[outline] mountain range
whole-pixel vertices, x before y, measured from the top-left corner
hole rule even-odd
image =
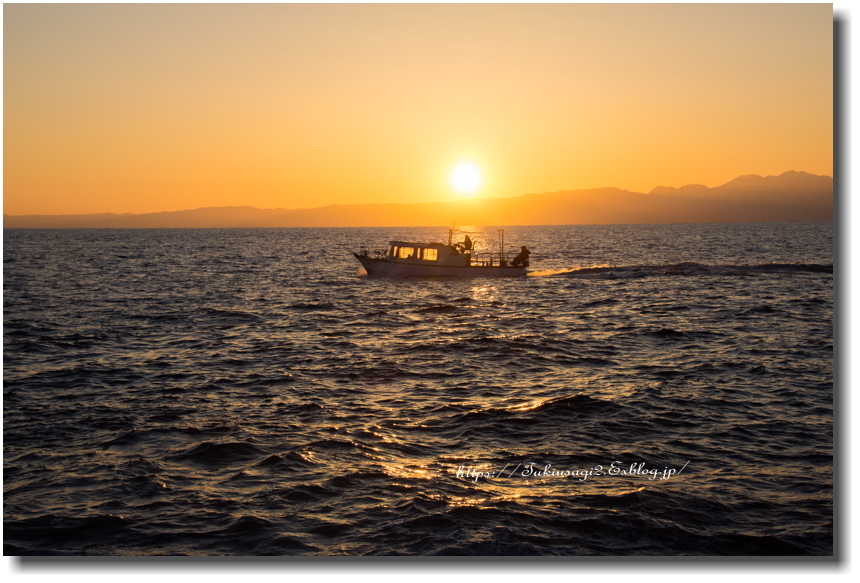
[[[212,207],[189,210],[140,214],[24,215],[4,215],[4,228],[173,228],[286,227],[436,226],[453,224],[471,225],[625,224],[833,220],[833,178],[790,170],[778,176],[744,175],[714,189],[693,183],[679,188],[659,186],[646,193],[632,192],[612,187],[543,193],[532,193],[510,198],[477,198],[442,202],[338,205],[301,209],[260,209],[249,206]]]

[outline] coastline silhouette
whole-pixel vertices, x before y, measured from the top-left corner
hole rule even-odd
[[[300,209],[260,209],[249,206],[211,207],[189,210],[140,214],[28,215],[4,215],[4,228],[198,228],[431,226],[448,224],[453,216],[463,224],[549,225],[556,224],[634,224],[744,222],[785,222],[833,219],[833,178],[790,170],[778,176],[745,175],[713,189],[698,184],[676,188],[659,186],[646,193],[637,193],[610,187],[524,195],[510,198],[480,198],[427,203],[330,205],[323,207]]]

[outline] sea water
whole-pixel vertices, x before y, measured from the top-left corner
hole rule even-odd
[[[4,230],[4,552],[8,555],[158,555],[829,555],[833,554],[833,232],[828,223],[508,227],[505,246],[531,248],[531,275],[508,279],[367,277],[350,253],[362,246],[384,248],[389,240],[446,241],[445,228],[54,230]],[[498,229],[464,227],[479,249],[499,250]]]

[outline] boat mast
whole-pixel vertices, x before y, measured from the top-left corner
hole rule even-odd
[[[498,231],[500,234],[500,261],[504,261],[504,229],[499,229]]]

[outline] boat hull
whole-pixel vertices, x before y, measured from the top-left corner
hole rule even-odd
[[[370,276],[395,277],[422,276],[448,276],[471,277],[518,277],[526,275],[526,267],[500,266],[442,266],[423,264],[413,264],[401,262],[394,262],[353,253]]]

